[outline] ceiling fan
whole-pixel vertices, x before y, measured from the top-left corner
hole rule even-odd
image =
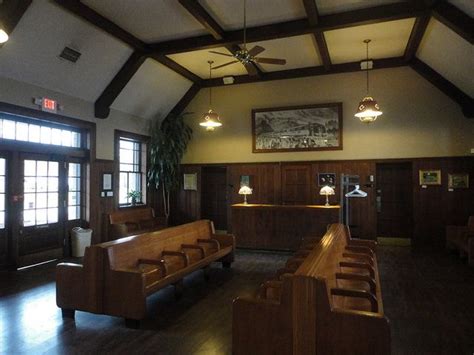
[[[283,59],[271,58],[255,57],[266,49],[258,45],[248,50],[246,44],[246,0],[244,0],[244,27],[243,31],[244,35],[244,39],[242,49],[238,50],[234,54],[230,54],[213,51],[208,51],[211,53],[234,58],[237,59],[221,65],[213,67],[212,69],[217,69],[236,63],[240,63],[244,65],[250,75],[257,75],[257,70],[253,63],[258,63],[280,65],[285,65],[287,60]]]

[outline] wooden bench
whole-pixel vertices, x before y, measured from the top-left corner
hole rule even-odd
[[[56,294],[57,304],[63,311],[63,316],[74,317],[74,311],[77,310],[122,317],[126,318],[128,326],[137,327],[140,320],[146,317],[146,297],[171,284],[181,287],[181,279],[192,272],[206,267],[214,261],[222,262],[224,267],[229,267],[234,258],[235,240],[232,235],[216,234],[212,222],[205,219],[188,224],[99,244],[86,248],[83,265],[68,263],[58,263],[56,270]]]
[[[474,216],[470,216],[468,220],[467,226],[447,226],[446,231],[446,247],[449,249],[455,249],[459,251],[461,258],[467,255],[468,259],[468,263],[470,266],[474,266]]]
[[[233,306],[233,353],[237,355],[250,354],[294,354],[303,355],[326,354],[390,354],[390,328],[388,319],[384,316],[374,241],[352,240],[344,225],[333,223],[320,241],[307,243],[290,258],[283,269],[278,270],[275,277],[262,285],[256,296],[247,296],[235,298]]]
[[[108,240],[113,240],[133,235],[145,233],[166,228],[166,217],[155,217],[154,209],[147,207],[145,208],[125,208],[113,212],[108,215],[109,226],[108,231]]]

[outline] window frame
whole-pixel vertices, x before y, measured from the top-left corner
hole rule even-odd
[[[148,136],[129,132],[116,129],[114,133],[114,151],[115,169],[114,188],[115,204],[119,209],[126,208],[133,208],[147,206],[149,205],[147,183],[146,184],[149,159],[149,153],[148,148],[150,137]],[[129,203],[123,204],[120,203],[120,173],[121,175],[120,166],[120,141],[121,139],[134,141],[139,143],[139,165],[141,169],[139,172],[141,177],[141,185],[142,201],[133,206]]]

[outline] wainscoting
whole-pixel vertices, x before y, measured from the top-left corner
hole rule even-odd
[[[197,191],[185,191],[181,189],[177,194],[172,213],[173,224],[183,223],[201,218],[202,167],[215,166],[225,167],[227,171],[227,198],[228,230],[232,231],[231,205],[242,202],[243,197],[237,193],[240,186],[240,175],[250,175],[253,194],[247,197],[250,203],[286,204],[306,203],[311,204],[324,204],[325,196],[319,196],[318,173],[336,173],[336,196],[330,196],[330,204],[339,204],[340,178],[341,174],[359,175],[362,189],[368,193],[367,198],[351,200],[351,222],[353,235],[374,240],[377,236],[377,214],[376,197],[378,164],[403,163],[410,164],[412,168],[411,175],[412,213],[411,230],[412,246],[444,246],[445,225],[456,224],[461,225],[466,223],[468,216],[474,214],[474,157],[444,157],[440,158],[417,158],[411,159],[377,160],[313,161],[299,162],[218,164],[202,164],[182,165],[183,173],[198,173]],[[419,169],[426,170],[431,169],[442,170],[442,185],[423,188],[419,185]],[[456,189],[452,192],[448,191],[448,173],[470,173],[471,183],[469,189]],[[372,175],[375,181],[370,181]]]

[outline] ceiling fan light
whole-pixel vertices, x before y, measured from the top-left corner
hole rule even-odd
[[[383,114],[377,102],[370,96],[366,96],[359,104],[355,117],[359,118],[361,122],[368,123],[375,121],[377,117]]]

